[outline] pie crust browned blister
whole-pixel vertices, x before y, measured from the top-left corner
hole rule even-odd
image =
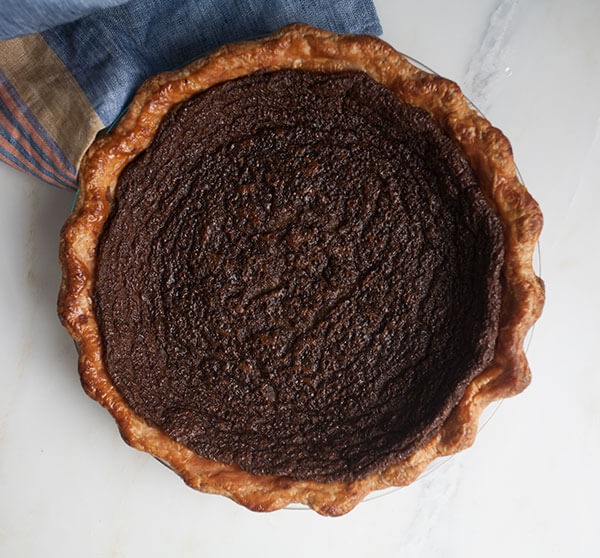
[[[532,255],[544,221],[538,205],[518,179],[509,141],[468,103],[455,83],[417,68],[387,44],[375,37],[337,34],[294,23],[263,39],[227,45],[179,70],[159,74],[142,85],[119,123],[94,141],[81,162],[77,202],[61,233],[60,256],[63,273],[58,313],[79,349],[79,370],[84,390],[113,414],[125,442],[164,461],[194,489],[224,495],[255,511],[272,511],[299,502],[326,516],[347,513],[372,491],[412,483],[434,458],[455,453],[472,445],[481,412],[490,402],[517,394],[529,384],[530,373],[523,349],[524,336],[542,312],[545,286],[532,268]],[[355,139],[361,140],[374,183],[396,183],[387,166],[407,142],[417,144],[417,158],[445,160],[439,172],[458,188],[445,202],[420,200],[418,193],[389,207],[378,200],[379,216],[362,215],[340,192],[371,191],[360,171]],[[396,219],[413,213],[412,200],[433,212],[414,239],[441,235],[436,215],[449,215],[458,238],[442,243],[481,272],[461,286],[437,263],[419,274],[415,263],[397,267],[381,259],[399,242],[401,251],[410,252],[412,232]],[[442,320],[414,328],[404,316],[428,306],[426,300],[411,308],[411,301],[435,290],[437,306],[448,300]],[[359,124],[357,133],[345,124],[363,117],[344,113],[341,107],[358,106],[376,124]],[[263,182],[235,178],[235,164],[245,158]],[[194,160],[214,151],[231,126],[238,135],[217,158]],[[194,169],[184,197],[171,168]],[[261,130],[265,118],[276,121],[258,141],[248,136],[248,126]],[[222,176],[229,176],[237,191],[222,202]],[[207,244],[208,215],[224,240]],[[341,138],[355,147],[328,151],[327,138]],[[420,253],[418,261],[426,269],[431,257],[445,263],[448,254]],[[177,316],[153,319],[155,307],[176,308]],[[154,229],[166,235],[170,252],[160,253]],[[394,118],[413,120],[407,133],[394,130]],[[294,184],[290,193],[270,192],[273,202],[263,202],[268,189]],[[202,296],[189,291],[196,275],[203,278]],[[258,243],[256,231],[270,219],[275,223]],[[234,96],[246,96],[241,108],[226,108]],[[417,170],[407,182],[428,189]],[[390,121],[389,143],[376,129]],[[315,284],[304,271],[325,270]],[[434,287],[416,285],[428,273]],[[280,299],[257,306],[253,301],[276,296]],[[180,346],[171,347],[177,331],[183,332]],[[153,207],[167,208],[168,224]],[[258,148],[267,166],[253,162]],[[133,296],[147,282],[149,295]],[[170,185],[169,195],[161,193],[162,180]],[[186,288],[171,285],[178,276]],[[452,365],[466,369],[453,376]],[[281,92],[285,85],[298,99]],[[456,290],[462,299],[447,299]],[[370,340],[362,350],[362,334]]]

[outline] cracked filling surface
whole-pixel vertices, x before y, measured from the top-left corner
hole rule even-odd
[[[149,148],[123,170],[98,249],[94,301],[102,339],[104,364],[115,387],[136,413],[203,457],[237,465],[252,473],[319,481],[350,481],[367,476],[416,451],[432,437],[461,398],[468,383],[490,362],[494,354],[500,305],[503,246],[501,224],[484,198],[465,156],[425,111],[406,104],[362,72],[324,73],[295,70],[255,74],[219,84],[181,103],[165,118]]]

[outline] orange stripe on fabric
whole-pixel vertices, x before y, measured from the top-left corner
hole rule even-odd
[[[32,147],[28,147],[31,145],[27,137],[22,134],[1,112],[0,115],[0,123],[12,137],[16,139],[33,159],[45,170],[52,175],[56,175],[56,171],[47,163],[41,157]]]
[[[7,141],[6,141],[4,137],[0,136],[0,145],[9,153],[17,159],[29,170],[29,174],[42,179],[53,184],[62,189],[66,189],[65,185],[60,183],[51,177],[47,177],[28,161]],[[16,167],[20,170],[24,170],[22,168]],[[16,165],[12,164],[13,168]]]
[[[13,115],[37,143],[41,147],[43,151],[52,161],[61,172],[72,179],[76,178],[70,170],[66,168],[64,164],[56,155],[54,151],[39,134],[33,127],[26,118],[22,117],[22,113],[2,83],[0,83],[0,98]],[[20,137],[25,137],[12,127],[15,131],[15,134],[7,126],[5,126],[10,133],[14,135],[18,133]]]

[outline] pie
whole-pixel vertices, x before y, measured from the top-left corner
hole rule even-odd
[[[77,202],[62,231],[60,250],[63,277],[59,299],[60,318],[78,345],[80,374],[84,390],[112,413],[126,442],[163,460],[193,488],[227,496],[252,510],[271,511],[299,501],[324,515],[345,514],[371,491],[411,483],[433,459],[471,446],[481,411],[491,401],[516,394],[528,386],[530,374],[523,348],[524,335],[541,313],[545,291],[530,262],[543,223],[539,207],[518,179],[508,139],[471,107],[455,83],[416,68],[387,44],[371,36],[339,35],[296,23],[266,38],[226,46],[180,70],[161,74],[144,83],[116,127],[94,141],[81,164]]]

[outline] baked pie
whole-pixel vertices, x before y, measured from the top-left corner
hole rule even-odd
[[[473,443],[481,410],[491,401],[516,394],[527,386],[530,374],[523,350],[524,335],[541,313],[545,290],[532,268],[532,253],[542,227],[542,212],[517,177],[508,139],[468,105],[457,84],[418,69],[383,41],[369,36],[339,35],[296,23],[264,39],[228,45],[180,70],[161,74],[144,83],[118,125],[92,143],[81,165],[77,203],[62,232],[60,254],[63,271],[58,314],[79,348],[79,369],[84,390],[112,413],[126,442],[163,460],[193,488],[227,496],[253,510],[270,511],[298,501],[325,515],[345,514],[372,490],[411,483],[434,458],[459,451]]]

